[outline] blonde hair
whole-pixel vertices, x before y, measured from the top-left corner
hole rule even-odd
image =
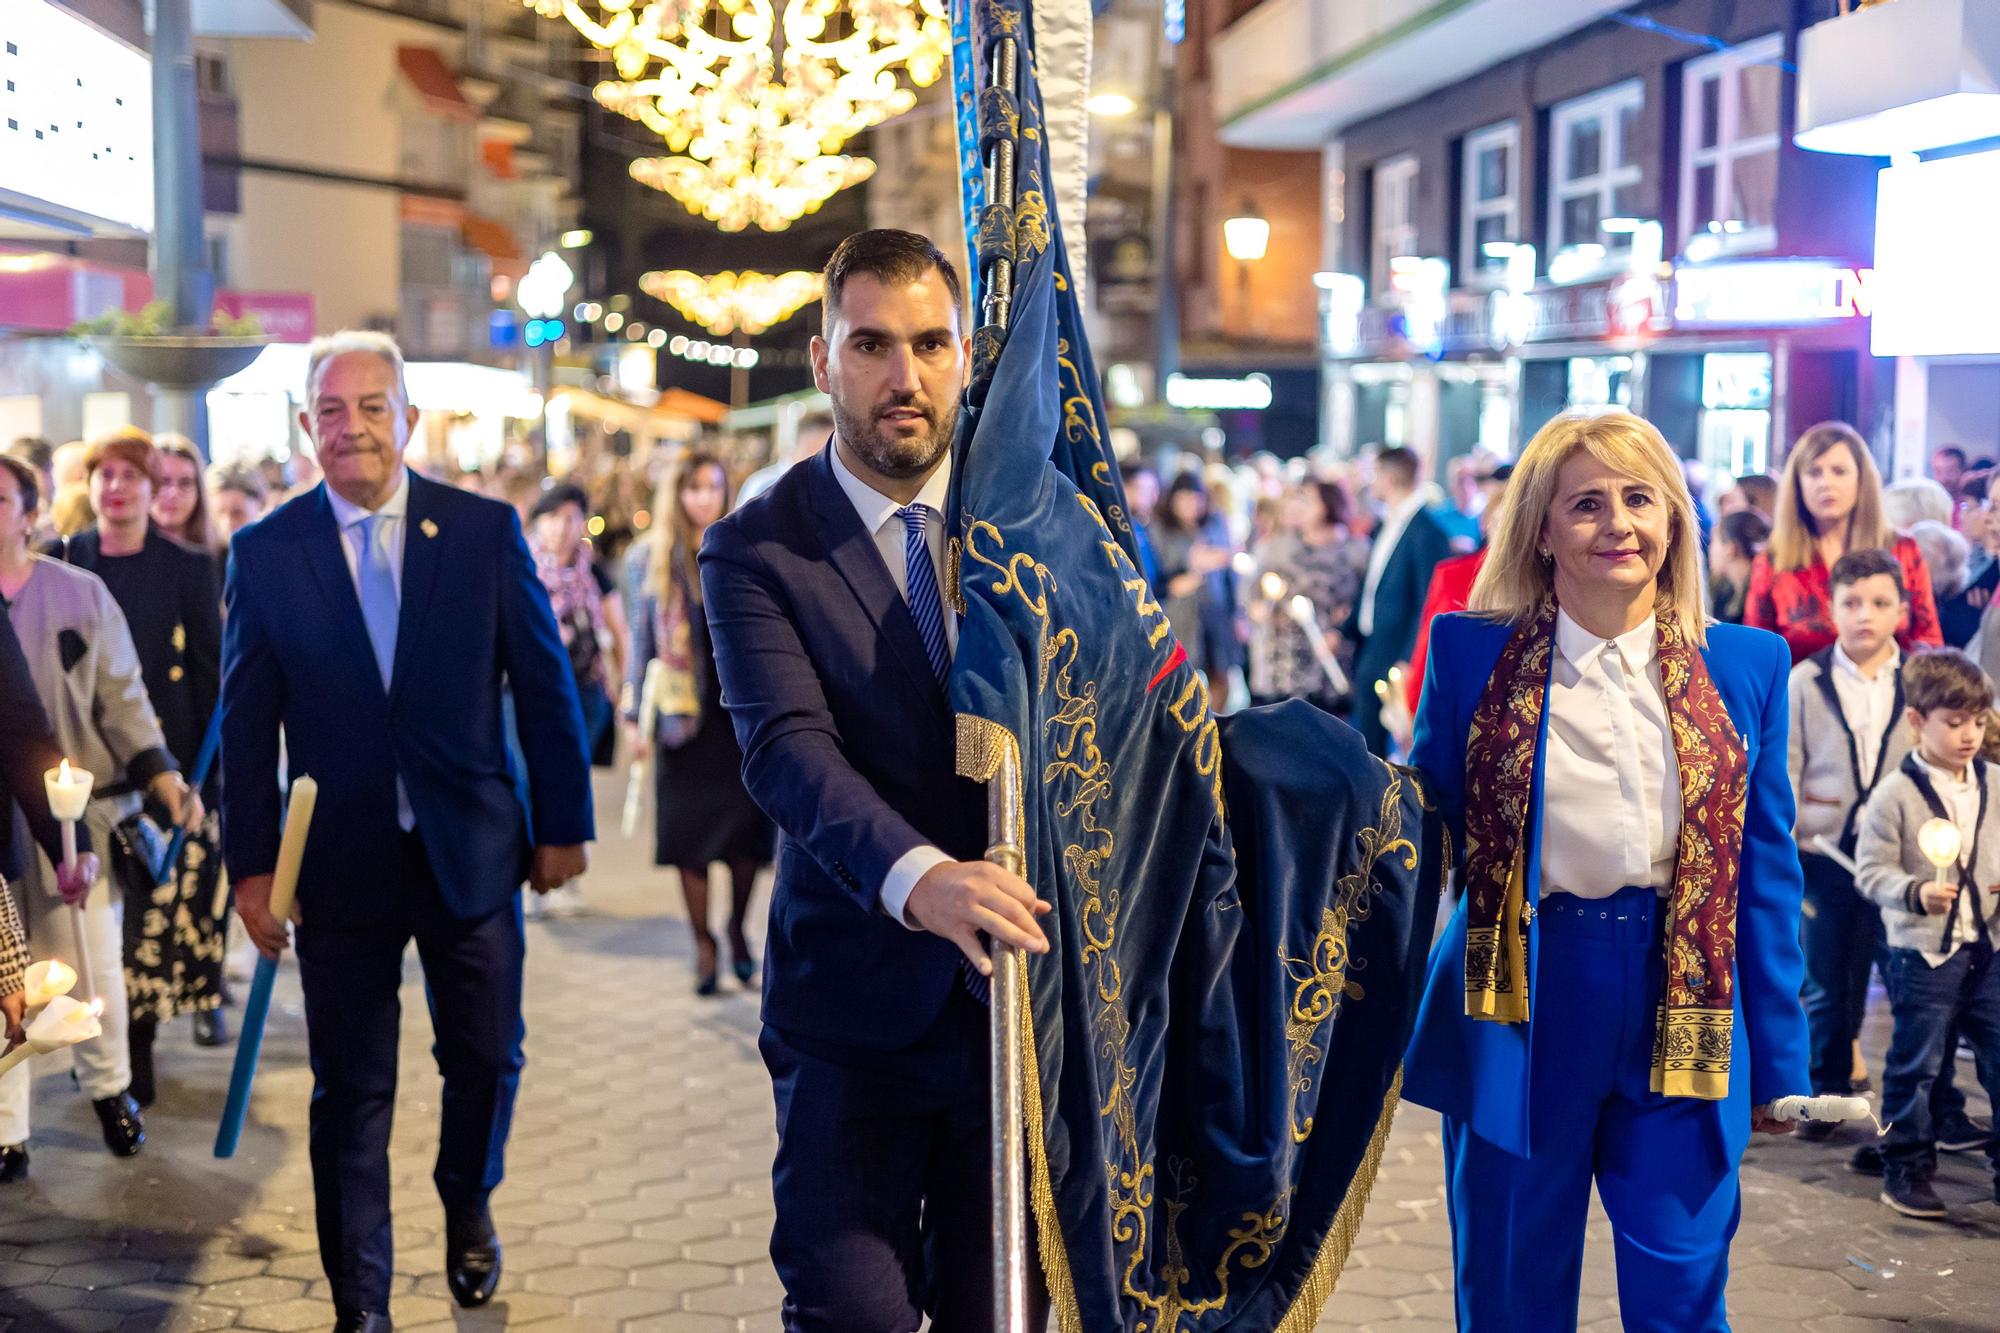
[[[702,598],[696,569],[698,535],[688,520],[680,495],[703,469],[715,468],[721,476],[723,491],[722,514],[728,514],[734,490],[728,470],[716,455],[698,449],[688,451],[673,465],[663,471],[653,504],[651,572],[660,610],[669,615],[677,611],[684,577],[689,594],[697,604]]]
[[[1469,608],[1494,618],[1518,623],[1530,617],[1554,591],[1552,566],[1540,557],[1540,545],[1561,468],[1580,449],[1610,468],[1656,487],[1669,512],[1669,539],[1657,584],[1657,609],[1675,616],[1690,644],[1706,645],[1706,623],[1695,511],[1678,459],[1654,425],[1628,412],[1560,414],[1536,433],[1516,462],[1490,536],[1490,548],[1471,593]]]
[[[1803,473],[1815,461],[1835,447],[1846,446],[1857,468],[1856,502],[1849,520],[1847,550],[1892,547],[1895,535],[1885,518],[1882,481],[1864,440],[1852,426],[1842,422],[1827,422],[1811,427],[1801,435],[1788,456],[1779,487],[1766,555],[1773,573],[1804,569],[1812,564],[1817,554],[1818,526],[1804,504]]]

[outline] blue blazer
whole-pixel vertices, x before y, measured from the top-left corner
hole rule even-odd
[[[1723,1148],[1734,1158],[1749,1138],[1748,1109],[1784,1095],[1809,1094],[1806,1024],[1799,998],[1804,966],[1798,936],[1804,881],[1793,836],[1794,798],[1787,771],[1789,650],[1776,634],[1734,625],[1710,625],[1703,658],[1746,749],[1750,772],[1737,908],[1736,1005],[1729,1098],[1699,1105],[1713,1108]],[[1518,1025],[1472,1019],[1464,1013],[1465,902],[1463,898],[1432,954],[1429,978],[1406,1059],[1404,1097],[1469,1122],[1475,1133],[1520,1155],[1528,1155],[1532,1114],[1529,1077],[1539,933],[1531,924],[1526,934],[1531,1020]],[[1459,612],[1437,618],[1411,756],[1440,800],[1459,849],[1463,849],[1466,743],[1474,712],[1514,626]],[[1534,781],[1526,892],[1530,905],[1540,898],[1540,816],[1545,800],[1561,796],[1542,789],[1543,766],[1538,762]],[[1541,745],[1546,746],[1546,707]]]
[[[985,845],[984,788],[955,776],[955,724],[905,600],[832,469],[830,447],[792,468],[766,492],[708,529],[699,557],[706,615],[723,697],[742,749],[745,787],[782,832],[767,944],[763,1021],[784,1032],[871,1049],[896,1051],[917,1042],[938,1016],[957,976],[958,949],[947,940],[905,927],[881,912],[879,890],[891,867],[907,852],[928,842],[958,860],[978,859]]]
[[[401,776],[445,904],[458,918],[475,919],[507,905],[526,876],[532,845],[576,845],[594,838],[588,756],[575,685],[551,610],[511,507],[411,473],[393,686],[384,690],[324,484],[286,504],[233,538],[227,579],[223,693],[224,851],[234,879],[272,870],[282,827],[277,753],[282,726],[290,774],[314,776],[320,790],[299,884],[299,902],[308,921],[339,926],[376,924],[394,907],[402,856],[394,778]],[[502,690],[512,684],[530,808],[523,809],[501,719]]]

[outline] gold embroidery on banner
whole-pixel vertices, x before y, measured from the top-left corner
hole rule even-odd
[[[1049,757],[1041,772],[1042,786],[1056,789],[1052,813],[1066,825],[1062,859],[1078,885],[1080,960],[1089,971],[1097,1006],[1090,1019],[1105,1094],[1101,1114],[1117,1156],[1104,1163],[1113,1245],[1123,1255],[1122,1293],[1148,1314],[1139,1333],[1180,1333],[1187,1318],[1224,1309],[1234,1275],[1266,1264],[1290,1227],[1291,1192],[1285,1192],[1262,1212],[1243,1212],[1211,1270],[1213,1296],[1194,1297],[1187,1289],[1195,1273],[1180,1245],[1179,1219],[1194,1203],[1199,1184],[1184,1159],[1169,1158],[1169,1197],[1158,1198],[1155,1163],[1141,1159],[1136,1099],[1137,1069],[1125,1057],[1130,1028],[1121,976],[1110,951],[1117,937],[1121,900],[1102,875],[1115,850],[1115,835],[1096,821],[1113,787],[1112,769],[1097,745],[1098,682],[1078,678],[1079,634],[1069,627],[1053,629],[1048,608],[1056,582],[1046,566],[1024,551],[1009,554],[1003,533],[984,520],[967,523],[963,553],[995,574],[986,587],[995,597],[1015,597],[1040,620],[1035,689],[1054,705],[1046,722]],[[1337,1015],[1342,997],[1361,994],[1347,953],[1347,933],[1368,914],[1376,861],[1402,855],[1414,869],[1416,845],[1402,835],[1401,783],[1408,775],[1394,773],[1378,826],[1359,834],[1363,866],[1337,884],[1336,907],[1326,913],[1308,960],[1283,959],[1299,983],[1293,1016],[1313,1015],[1302,1040],[1293,1032],[1295,1092],[1309,1091],[1305,1065],[1316,1032]],[[1039,1060],[1024,955],[1022,1056],[1031,1200],[1042,1265],[1061,1333],[1084,1333],[1049,1173]],[[1384,1105],[1372,1140],[1310,1272],[1282,1325],[1283,1333],[1307,1333],[1341,1272],[1381,1159],[1399,1093],[1400,1070]],[[1199,775],[1207,779],[1218,819],[1223,812],[1219,731],[1198,675],[1190,670],[1174,685],[1166,711],[1192,740],[1191,755]],[[958,770],[964,777],[990,782],[1019,742],[1011,731],[984,718],[958,716]],[[1076,498],[1104,531],[1102,548],[1127,593],[1143,634],[1156,652],[1162,637],[1150,622],[1164,615],[1100,512],[1085,495]],[[1140,1289],[1139,1269],[1155,1251],[1150,1234],[1156,1220],[1160,1290]]]
[[[1353,927],[1369,918],[1372,898],[1381,892],[1374,878],[1376,862],[1386,856],[1402,856],[1405,870],[1415,870],[1419,856],[1415,843],[1402,835],[1403,770],[1390,768],[1376,827],[1364,828],[1355,836],[1361,850],[1356,869],[1338,879],[1332,905],[1322,909],[1321,927],[1306,958],[1295,958],[1280,952],[1280,960],[1295,984],[1286,1030],[1289,1046],[1287,1077],[1294,1104],[1290,1130],[1294,1143],[1303,1144],[1313,1131],[1314,1117],[1297,1118],[1296,1106],[1314,1086],[1309,1068],[1323,1058],[1318,1034],[1338,1016],[1343,999],[1363,999],[1364,988],[1350,976],[1349,938]],[[1428,799],[1416,783],[1419,800],[1428,808]]]
[[[966,612],[966,605],[960,581],[962,558],[962,539],[956,536],[949,538],[946,547],[945,584],[947,601],[953,611],[962,617]]]
[[[1017,196],[1016,245],[1023,265],[1038,257],[1050,244],[1047,201],[1041,191],[1025,190]],[[1023,132],[1023,138],[1037,137],[1031,129]]]

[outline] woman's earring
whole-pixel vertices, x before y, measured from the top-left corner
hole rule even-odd
[[[1552,553],[1546,549],[1542,549],[1539,553],[1541,559],[1545,564],[1552,563]]]

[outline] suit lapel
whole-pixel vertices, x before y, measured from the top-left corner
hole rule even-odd
[[[418,627],[424,624],[442,553],[436,534],[440,531],[432,515],[439,486],[411,472],[409,476],[409,492],[404,521],[404,549],[400,588],[397,641],[393,672],[392,698],[405,679],[415,653]]]
[[[305,560],[337,624],[337,639],[371,678],[381,683],[347,556],[324,482],[315,493],[314,509],[303,546]]]
[[[830,563],[839,571],[913,682],[935,704],[941,706],[945,699],[907,604],[885,564],[872,534],[868,532],[833,472],[831,453],[835,446],[831,441],[808,464],[812,469],[808,491]]]

